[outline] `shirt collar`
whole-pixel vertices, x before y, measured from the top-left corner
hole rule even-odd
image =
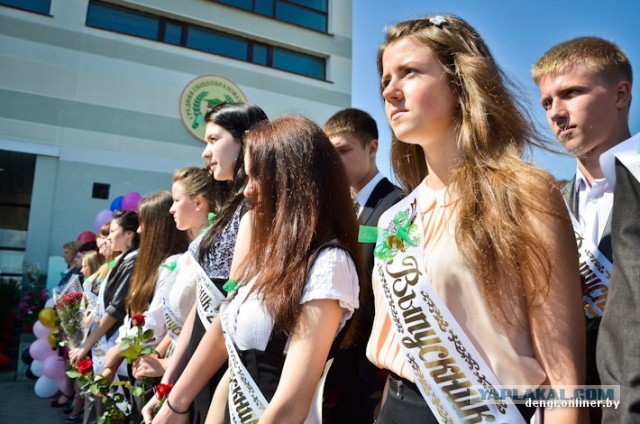
[[[364,207],[370,196],[377,185],[384,177],[378,170],[376,175],[361,189],[356,197],[356,200],[360,206],[360,211]]]
[[[611,186],[605,178],[595,179],[592,186],[590,186],[586,178],[582,172],[579,167],[577,167],[576,174],[575,188],[576,192],[581,192],[589,190],[595,190],[599,192],[606,193],[611,193],[612,191]]]

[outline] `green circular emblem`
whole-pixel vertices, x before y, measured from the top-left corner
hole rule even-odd
[[[204,115],[208,104],[214,106],[226,102],[246,102],[247,98],[238,86],[230,80],[221,76],[211,75],[204,75],[194,79],[185,87],[180,98],[180,113],[183,124],[192,135],[200,141],[204,141],[205,129]]]

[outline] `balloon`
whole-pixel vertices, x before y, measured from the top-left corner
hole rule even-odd
[[[66,390],[66,375],[65,373],[65,377],[57,380],[57,383],[59,391],[64,393]]]
[[[123,210],[123,209],[122,205],[124,196],[117,196],[112,202],[110,206],[110,210],[114,212],[116,211]]]
[[[40,321],[37,321],[33,326],[33,334],[39,339],[47,338],[52,331],[52,329],[44,326]]]
[[[47,358],[43,363],[43,375],[53,380],[57,380],[62,378],[65,376],[64,361],[56,355]],[[56,389],[57,387],[57,381],[56,383]]]
[[[101,228],[107,223],[111,221],[113,214],[114,213],[110,210],[101,210],[96,216],[94,222],[94,228],[96,229],[96,233],[100,233]]]
[[[30,366],[30,369],[33,374],[37,377],[39,377],[43,375],[43,361],[35,360],[34,360]]]
[[[56,324],[57,318],[57,314],[53,308],[43,308],[39,313],[38,317],[40,322],[46,327],[50,328],[54,328]]]
[[[47,339],[37,339],[30,345],[29,350],[31,357],[35,360],[39,361],[43,361],[49,357],[56,354],[55,350],[52,349]]]
[[[46,302],[44,306],[46,308],[53,308],[55,305],[54,299],[53,298],[49,298]]]
[[[96,241],[96,234],[90,231],[84,231],[78,235],[77,240],[82,242],[83,243],[88,243],[94,241]]]
[[[31,380],[37,380],[38,378],[32,371],[30,367],[26,369],[25,375],[26,377]]]
[[[59,333],[56,332],[52,332],[48,334],[47,340],[51,348],[55,348],[58,346],[59,338],[60,340]]]
[[[49,378],[45,376],[41,376],[36,382],[34,388],[35,393],[38,397],[43,398],[48,398],[54,396],[58,390],[57,381]]]
[[[122,206],[123,210],[137,211],[140,203],[142,199],[142,197],[139,193],[135,192],[130,192],[125,195],[122,202]]]
[[[23,362],[27,365],[30,365],[34,360],[30,354],[29,351],[28,347],[27,349],[24,349],[21,355],[21,358]]]

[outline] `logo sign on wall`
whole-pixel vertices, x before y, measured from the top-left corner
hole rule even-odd
[[[204,118],[208,104],[214,106],[226,102],[247,102],[246,97],[239,87],[229,79],[220,76],[212,75],[203,75],[193,80],[185,87],[180,98],[180,112],[182,121],[189,132],[200,141],[204,141],[205,129],[205,123]]]

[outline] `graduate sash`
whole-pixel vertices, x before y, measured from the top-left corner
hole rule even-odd
[[[374,251],[375,259],[374,271],[379,275],[389,314],[414,381],[429,406],[440,423],[479,422],[524,423],[523,417],[510,398],[502,399],[498,396],[482,396],[477,389],[481,388],[484,393],[497,393],[496,388],[500,383],[434,289],[424,269],[422,238],[423,231],[420,219],[416,219],[418,206],[417,189],[382,215],[379,240]]]
[[[193,257],[191,258],[192,274],[197,281],[196,302],[196,309],[198,316],[207,331],[212,321],[218,314],[220,310],[220,306],[227,296],[221,292],[211,280],[198,262]]]
[[[230,382],[229,387],[228,402],[230,418],[233,424],[250,423],[257,423],[268,406],[268,402],[255,381],[242,362],[237,351],[233,333],[229,330],[227,321],[236,318],[223,313],[220,315],[222,329],[228,354],[228,366]],[[333,362],[333,357],[326,362],[321,378],[317,384],[310,408],[309,414],[303,424],[322,424],[322,404],[324,384],[329,370]],[[249,290],[235,292],[238,297],[235,301],[243,302],[247,297]]]
[[[183,287],[187,287],[191,286],[191,282],[196,280],[197,271],[196,266],[200,267],[189,252],[186,252],[179,258],[176,269],[172,272],[176,273],[174,286]],[[163,300],[163,306],[165,322],[167,333],[172,342],[171,350],[176,345],[184,323],[185,311],[174,311],[166,297]],[[172,293],[168,291],[164,294],[168,296]]]
[[[569,208],[567,208],[569,212],[577,243],[579,254],[579,264],[581,280],[583,285],[583,298],[585,315],[591,319],[603,316],[609,290],[613,265],[607,258],[594,244],[591,240],[585,239],[582,235],[582,229],[578,221]]]

